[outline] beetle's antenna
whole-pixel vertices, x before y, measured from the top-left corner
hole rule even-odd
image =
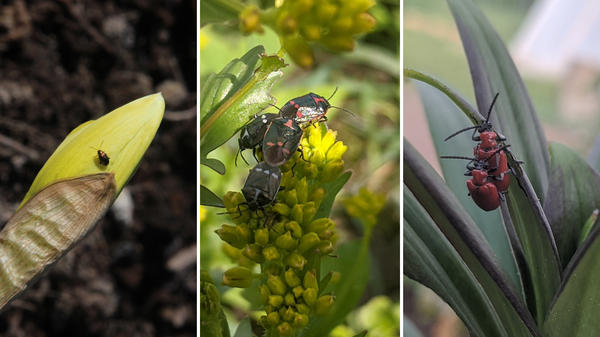
[[[457,131],[452,134],[443,140],[446,141],[455,136],[465,131],[472,129],[478,128],[481,125],[477,125],[473,126],[470,126]]]
[[[337,86],[331,96],[327,99],[328,101],[334,96],[338,89],[338,88]]]

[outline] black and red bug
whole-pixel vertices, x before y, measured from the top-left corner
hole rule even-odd
[[[272,121],[279,116],[278,114],[269,113],[261,115],[255,116],[253,120],[241,128],[238,142],[239,148],[235,158],[235,163],[237,166],[237,155],[239,154],[247,165],[248,163],[243,156],[242,152],[246,149],[252,149],[254,158],[258,161],[256,157],[256,148],[261,146],[267,130]]]
[[[271,166],[278,166],[282,165],[289,160],[298,149],[303,133],[302,129],[294,119],[282,117],[278,117],[271,122],[265,135],[262,146],[264,161]]]
[[[282,174],[280,168],[271,166],[264,162],[260,162],[252,169],[251,169],[242,189],[242,193],[250,210],[255,210],[262,209],[274,201],[279,190],[282,178]]]
[[[91,146],[89,147],[97,151],[97,155],[98,161],[101,165],[106,166],[108,165],[110,161],[110,157],[107,154],[107,153],[100,149]],[[99,146],[102,146],[102,142],[101,145]]]

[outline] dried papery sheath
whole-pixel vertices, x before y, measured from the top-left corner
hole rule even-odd
[[[0,232],[0,308],[2,308],[17,295],[24,290],[49,266],[54,263],[94,228],[95,224],[104,214],[116,197],[117,187],[114,173],[99,173],[56,182],[43,189],[21,206]]]

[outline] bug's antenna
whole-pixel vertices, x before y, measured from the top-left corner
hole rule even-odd
[[[494,104],[495,104],[497,99],[499,95],[499,92],[497,92],[493,99],[493,100],[488,110],[487,116],[485,122],[486,123],[488,122],[491,114],[493,110],[492,111]]]
[[[352,112],[351,111],[341,107],[333,106],[330,105],[330,108],[334,108],[342,110],[350,114],[351,116],[356,117],[356,115]]]
[[[270,103],[267,104],[275,108],[280,112],[281,112],[281,109],[275,105]]]
[[[457,131],[452,134],[443,140],[446,141],[455,136],[465,131],[472,129],[478,128],[481,125],[477,125],[473,126],[470,126]]]
[[[484,159],[482,160],[486,160],[486,161],[492,157],[499,152],[506,149],[507,148],[511,146],[510,144],[506,145],[505,145],[499,148],[493,152],[488,156]]]
[[[327,99],[328,101],[334,96],[338,89],[338,88],[337,86],[331,96]]]
[[[460,159],[474,161],[477,159],[475,158],[473,158],[461,156],[440,156],[440,158],[447,159]]]

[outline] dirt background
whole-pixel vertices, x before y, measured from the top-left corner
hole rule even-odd
[[[0,223],[5,223],[15,210],[41,166],[72,128],[135,99],[161,90],[167,102],[167,112],[154,140],[121,198],[90,235],[64,257],[21,296],[0,313],[0,336],[196,336],[196,90],[196,1],[158,1],[4,0],[0,5]]]

